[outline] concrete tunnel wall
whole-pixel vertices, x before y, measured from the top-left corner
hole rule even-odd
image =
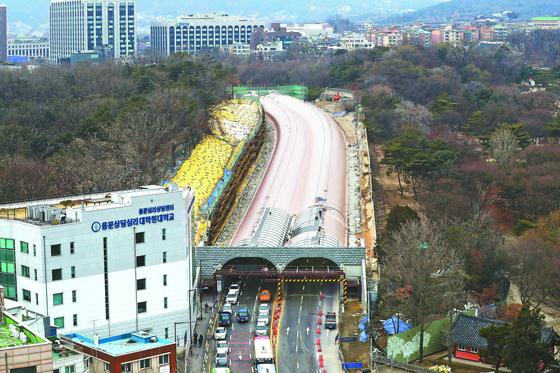
[[[201,265],[201,270],[202,276],[208,277],[213,275],[215,269],[221,269],[224,264],[233,259],[245,257],[250,258],[262,258],[267,260],[274,264],[277,269],[282,269],[294,260],[302,258],[325,258],[331,260],[342,268],[346,273],[346,277],[361,277],[361,273],[362,259],[366,258],[366,247],[344,247],[340,248],[320,247],[226,247],[205,246],[207,247],[199,247],[197,251],[197,261],[202,261],[193,265]]]

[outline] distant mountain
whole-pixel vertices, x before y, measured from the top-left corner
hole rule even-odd
[[[383,14],[388,14],[392,11],[398,11],[408,9],[414,10],[440,3],[445,0],[387,0],[382,2],[366,1],[357,2],[340,0],[312,0],[303,2],[298,0],[225,0],[214,2],[204,2],[197,0],[137,0],[137,12],[145,15],[149,18],[173,18],[179,15],[186,14],[224,12],[234,15],[254,16],[266,21],[279,21],[285,23],[324,22],[328,16],[338,14],[345,16],[356,16],[368,13]],[[20,22],[33,26],[48,23],[49,0],[0,0],[0,3],[6,4],[8,8],[8,23]]]
[[[536,16],[556,15],[560,14],[560,1],[556,0],[493,0],[489,1],[473,0],[452,0],[424,8],[398,18],[399,22],[406,21],[414,21],[418,19],[425,21],[442,21],[461,16],[473,17],[479,15],[483,15],[487,17],[491,17],[493,13],[502,13],[505,11],[511,11],[519,14],[521,19],[530,19]],[[384,18],[387,21],[393,21],[393,17]]]

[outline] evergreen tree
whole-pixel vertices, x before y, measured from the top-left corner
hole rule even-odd
[[[536,373],[540,371],[540,363],[547,365],[554,361],[553,355],[546,349],[546,345],[540,342],[544,315],[540,315],[540,308],[530,311],[530,302],[525,302],[517,317],[511,325],[510,333],[507,342],[506,351],[504,357],[504,365],[508,367],[514,373]]]
[[[517,143],[520,148],[524,149],[528,146],[533,143],[533,139],[530,134],[526,131],[524,123],[520,123],[512,125],[504,124],[500,125],[503,128],[509,129],[516,139]]]
[[[408,206],[401,206],[397,205],[392,208],[391,209],[387,216],[387,223],[385,229],[389,232],[395,232],[400,229],[403,224],[409,221],[420,221],[418,213]]]
[[[478,334],[487,341],[487,349],[479,351],[479,356],[483,359],[485,363],[492,364],[495,368],[495,372],[498,373],[499,368],[503,361],[505,353],[511,326],[510,324],[505,324],[498,327],[494,324],[489,327],[480,329]]]

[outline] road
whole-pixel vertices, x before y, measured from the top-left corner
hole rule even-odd
[[[329,312],[338,312],[339,282],[299,282],[297,283],[285,283],[284,287],[285,301],[279,331],[277,359],[278,373],[303,372],[315,372],[319,370],[319,355],[323,355],[324,367],[328,367],[328,372],[341,372],[340,363],[338,356],[338,345],[334,342],[339,329],[327,331],[324,326],[324,313]],[[320,340],[322,352],[318,352],[317,340]],[[319,317],[319,310],[322,311],[323,316]],[[319,318],[321,318],[322,324],[318,325]],[[319,327],[321,334],[316,334]],[[321,299],[321,292],[325,294]]]
[[[242,277],[242,281],[238,304],[233,306],[234,315],[232,325],[228,330],[226,339],[230,347],[229,360],[229,366],[232,372],[253,372],[254,362],[254,349],[253,345],[254,331],[256,324],[258,314],[257,310],[260,304],[258,297],[261,290],[267,289],[271,291],[273,300],[275,296],[276,282],[266,282],[264,277]],[[250,321],[246,323],[241,323],[237,322],[237,310],[241,308],[248,308],[250,313]],[[209,355],[212,360],[212,368],[216,366],[214,364],[215,350],[215,341],[213,341]],[[267,302],[270,306],[272,315],[272,310],[273,302]]]

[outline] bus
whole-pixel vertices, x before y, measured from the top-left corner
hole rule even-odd
[[[257,336],[254,338],[255,356],[255,362],[257,365],[262,364],[273,364],[273,357],[271,343],[270,338],[266,336]]]
[[[212,369],[212,373],[230,373],[230,368],[224,367],[220,367],[218,368],[214,368]]]
[[[276,369],[275,365],[271,364],[258,364],[257,367],[257,373],[276,373]]]

